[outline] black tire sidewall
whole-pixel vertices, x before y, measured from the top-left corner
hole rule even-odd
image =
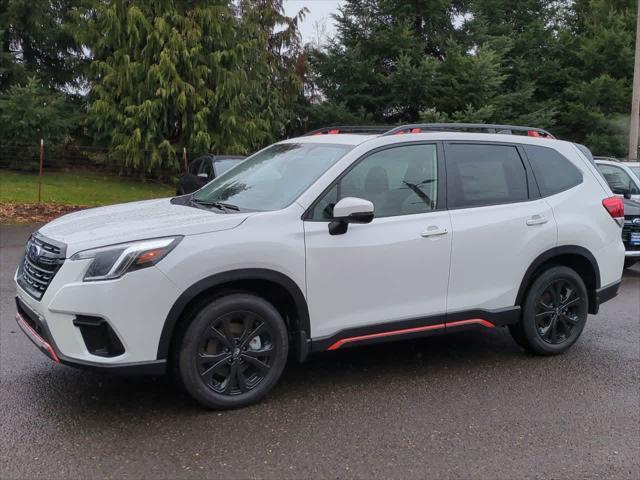
[[[226,409],[242,407],[256,402],[266,395],[279,380],[287,360],[288,350],[288,337],[285,323],[278,311],[267,301],[255,295],[242,293],[238,293],[222,297],[214,300],[201,309],[190,324],[182,340],[180,347],[178,366],[179,373],[183,386],[191,396],[204,406],[216,409]],[[215,319],[227,313],[238,310],[248,310],[258,314],[269,327],[276,352],[270,370],[260,384],[249,391],[239,395],[229,396],[216,393],[202,381],[195,361],[203,333]]]
[[[586,287],[581,277],[573,270],[567,267],[558,266],[550,268],[544,272],[533,282],[528,293],[524,306],[522,318],[522,330],[528,349],[537,354],[544,355],[554,355],[562,353],[571,347],[579,338],[586,324],[588,313],[588,295]],[[583,300],[581,320],[580,324],[575,327],[569,340],[560,344],[556,345],[545,342],[540,336],[537,331],[535,319],[536,305],[540,296],[550,283],[561,279],[571,281],[579,291],[580,296]]]

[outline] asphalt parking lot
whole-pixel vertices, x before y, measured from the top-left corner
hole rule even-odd
[[[291,362],[275,391],[263,403],[237,411],[211,412],[198,407],[166,378],[129,378],[105,376],[56,365],[37,350],[15,324],[12,276],[32,227],[0,227],[0,478],[340,478],[345,477],[368,478],[640,478],[640,267],[626,272],[619,296],[602,307],[600,316],[591,317],[579,342],[565,355],[548,359],[523,354],[505,331],[469,332],[409,342],[319,354],[301,366]]]

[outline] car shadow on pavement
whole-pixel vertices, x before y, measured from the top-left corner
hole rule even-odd
[[[346,349],[342,351],[315,354],[302,364],[291,358],[275,391],[262,402],[249,408],[257,409],[313,402],[324,396],[360,389],[365,385],[367,390],[374,388],[381,392],[394,383],[407,381],[429,384],[440,381],[442,376],[467,375],[469,369],[492,368],[510,361],[525,361],[529,357],[511,341],[507,331],[502,329],[490,332],[464,332],[409,341]],[[126,377],[79,370],[63,366],[43,363],[44,368],[25,371],[21,376],[20,394],[36,400],[30,407],[56,412],[56,416],[89,417],[94,424],[109,423],[123,416],[141,421],[159,413],[171,413],[183,416],[200,415],[210,413],[190,399],[170,376],[156,377]]]

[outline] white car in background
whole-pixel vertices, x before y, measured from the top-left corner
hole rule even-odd
[[[622,197],[625,205],[625,221],[622,232],[622,236],[625,247],[625,268],[629,268],[640,261],[640,162],[624,162],[608,157],[594,157],[597,167],[614,193]]]

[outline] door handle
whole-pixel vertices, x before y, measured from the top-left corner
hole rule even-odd
[[[439,236],[444,235],[448,233],[448,230],[445,228],[443,228],[434,225],[427,227],[427,230],[426,230],[421,233],[421,237],[425,238]]]
[[[539,215],[535,214],[537,215],[533,215],[526,220],[526,225],[531,226],[537,225],[544,224],[548,222],[548,218],[543,215]]]

